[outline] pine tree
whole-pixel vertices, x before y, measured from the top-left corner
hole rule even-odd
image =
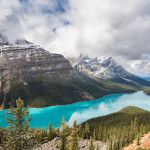
[[[96,133],[94,128],[93,135],[93,140],[96,140]]]
[[[137,145],[140,145],[140,138],[138,134],[137,139]]]
[[[91,136],[90,135],[90,139],[89,150],[94,150],[93,140]]]
[[[130,129],[129,142],[133,142],[134,138],[134,124],[132,120],[131,124]]]
[[[106,132],[106,128],[104,128],[103,131],[103,142],[106,142],[107,138]]]
[[[134,126],[133,130],[134,132],[134,139],[135,139],[138,133],[138,127],[137,118],[135,118],[134,122]]]
[[[4,139],[3,140],[4,136],[4,129],[0,127],[0,144],[2,144]]]
[[[56,135],[59,136],[59,131],[60,133],[59,128],[59,124],[56,130]]]
[[[49,122],[49,130],[48,135],[48,139],[50,142],[53,138],[52,129],[51,122]]]
[[[68,149],[67,146],[67,138],[69,134],[69,128],[67,124],[66,123],[65,118],[64,116],[61,122],[61,126],[60,139],[61,137],[60,146],[60,150],[67,150]]]
[[[116,149],[114,150],[120,150],[119,140],[118,139],[115,141],[116,145]]]
[[[78,150],[78,133],[76,121],[74,121],[71,135],[71,146],[70,150]]]
[[[85,132],[83,128],[82,131],[82,139],[85,139]]]
[[[79,136],[81,139],[82,135],[82,124],[79,124]]]
[[[85,135],[86,139],[89,139],[89,134],[90,132],[88,123],[86,121],[85,128]]]
[[[28,119],[27,117],[29,114],[29,112],[28,107],[24,108],[24,104],[22,100],[19,98],[16,102],[17,108],[11,107],[9,111],[8,109],[8,112],[5,112],[11,117],[6,116],[6,120],[9,125],[8,129],[5,134],[5,136],[6,140],[4,145],[5,149],[17,150],[21,150],[30,149],[34,144],[34,140],[35,136],[30,132],[29,125],[29,121],[31,121],[31,115]]]
[[[39,145],[41,143],[42,139],[42,131],[38,130],[36,135],[36,139]]]
[[[98,140],[101,141],[102,139],[102,128],[100,124],[98,134]]]
[[[96,150],[99,150],[99,145],[97,143]]]
[[[112,139],[111,137],[107,145],[107,150],[113,150],[112,145]]]

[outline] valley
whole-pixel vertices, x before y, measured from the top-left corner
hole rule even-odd
[[[150,0],[131,0],[74,0],[0,0],[0,150],[150,150],[150,40]]]
[[[31,107],[38,107],[40,108],[49,106],[58,105],[69,104],[77,102],[90,100],[97,99],[109,94],[126,93],[132,93],[142,89],[140,83],[138,86],[121,84],[116,83],[112,82],[80,72],[74,69],[68,60],[63,56],[59,54],[55,54],[51,53],[44,49],[39,46],[25,40],[18,40],[13,44],[9,43],[8,38],[0,34],[1,41],[0,46],[1,53],[0,60],[0,109],[6,109],[11,106],[15,106],[16,100],[19,96],[24,100],[25,106],[29,105]]]
[[[142,92],[134,92],[136,93],[128,94],[114,94],[105,96],[102,98],[96,100],[81,102],[76,103],[67,105],[54,106],[42,108],[29,108],[30,113],[32,116],[32,120],[30,123],[31,127],[35,128],[39,127],[40,128],[44,128],[48,127],[49,121],[51,121],[52,126],[56,128],[59,125],[62,118],[64,116],[68,124],[68,125],[72,126],[72,123],[76,120],[78,124],[83,122],[89,119],[101,116],[104,116],[111,113],[118,111],[123,108],[129,106],[134,106],[142,108],[146,110],[150,110],[150,101],[149,103],[150,96],[147,95]],[[8,123],[7,125],[5,118],[6,116],[5,112],[8,110],[2,110],[4,111],[0,111],[0,117],[1,115],[0,121],[1,127],[7,127]],[[43,121],[38,122],[39,119]]]

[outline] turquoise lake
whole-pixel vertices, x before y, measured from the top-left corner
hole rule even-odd
[[[147,95],[140,91],[132,94],[120,94],[108,95],[100,99],[91,101],[81,102],[68,105],[57,106],[53,106],[44,108],[30,108],[29,110],[32,115],[32,120],[30,123],[31,126],[35,128],[38,127],[44,127],[48,126],[50,120],[52,124],[52,126],[57,127],[60,122],[61,121],[63,116],[65,116],[66,120],[69,125],[72,125],[73,121],[76,120],[78,124],[79,123],[83,122],[91,118],[92,118],[109,114],[113,112],[119,111],[121,109],[127,106],[135,106],[148,110],[150,110],[150,96]],[[6,110],[2,111],[0,111],[0,126],[3,127],[7,127],[7,124],[5,118],[6,114],[5,113]]]

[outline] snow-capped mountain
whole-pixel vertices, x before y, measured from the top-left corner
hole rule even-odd
[[[57,76],[69,74],[73,69],[70,63],[67,59],[65,59],[63,55],[50,53],[39,46],[22,39],[17,41],[13,43],[10,43],[7,38],[7,37],[0,34],[0,94],[1,92],[5,95],[9,92],[11,88],[13,83],[17,82],[21,82],[25,85],[27,85],[28,81],[34,78],[38,78],[41,76],[55,77]],[[4,108],[5,100],[5,98],[2,103],[1,108]]]
[[[91,77],[88,75],[75,71],[70,63],[63,55],[50,53],[39,46],[25,40],[20,39],[12,43],[8,41],[7,37],[0,34],[0,109],[8,108],[11,106],[15,106],[17,97],[23,98],[25,106],[29,105],[32,107],[45,107],[53,105],[57,105],[66,104],[87,100],[91,100],[99,98],[107,94],[129,92],[133,92],[137,91],[135,88],[128,86],[117,85],[117,90],[115,86],[116,85],[104,80]],[[89,59],[89,61],[93,62],[96,60]],[[105,74],[109,74],[108,70]],[[90,64],[88,60],[85,61]],[[102,65],[101,67],[105,69]]]
[[[118,76],[122,77],[131,76],[133,75],[131,74],[122,67],[123,66],[118,65],[112,57],[101,57],[91,58],[85,55],[80,55],[80,57],[76,58],[71,58],[69,59],[71,63],[75,69],[81,72],[84,72],[90,74],[94,76],[100,77],[106,79],[113,78]]]
[[[70,61],[72,65],[77,71],[87,73],[93,76],[98,77],[120,83],[134,85],[144,85],[149,86],[150,84],[150,82],[148,82],[130,73],[120,65],[118,65],[114,59],[115,58],[109,57],[101,57],[91,58],[86,55],[81,55],[77,58],[69,58]]]

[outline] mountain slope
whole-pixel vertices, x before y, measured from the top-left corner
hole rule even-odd
[[[130,73],[126,70],[120,65],[118,65],[112,57],[105,58],[107,57],[102,58],[98,57],[99,58],[91,58],[87,56],[83,55],[79,55],[81,56],[77,58],[69,58],[70,61],[73,67],[77,70],[81,72],[87,73],[96,77],[98,77],[109,80],[114,82],[131,85],[135,85],[150,86],[150,82],[145,80]]]
[[[124,147],[129,145],[130,144],[134,142],[132,141],[138,137],[140,138],[142,135],[148,133],[150,130],[149,121],[150,123],[150,112],[137,107],[130,106],[125,108],[120,111],[104,116],[96,118],[91,119],[82,124],[83,129],[85,128],[85,124],[88,124],[89,126],[90,131],[90,135],[96,137],[96,139],[99,139],[100,141],[107,142],[107,148],[112,150],[112,149],[116,150],[120,150]]]
[[[150,77],[141,77],[145,80],[150,81]]]
[[[12,85],[9,91],[6,96],[6,99],[5,108],[7,108],[11,105],[15,106],[15,102],[16,100],[19,96],[24,100],[25,106],[29,105],[31,107],[43,107],[55,105],[69,104],[71,103],[89,100],[97,99],[103,96],[108,94],[121,93],[129,93],[134,92],[137,90],[136,88],[120,84],[114,83],[100,79],[93,78],[81,73],[74,72],[74,73],[67,75],[66,75],[59,77],[52,77],[50,78],[46,76],[42,76],[38,78],[30,80],[27,81],[27,85],[26,85],[19,81],[12,84]],[[0,93],[0,104],[2,104],[2,101],[4,97],[4,93]]]
[[[73,70],[73,69],[69,61],[62,56],[62,55],[50,53],[39,46],[33,44],[25,40],[18,40],[14,43],[13,44],[8,41],[7,37],[0,34],[0,92],[4,94],[3,99],[1,103],[1,108],[4,108],[7,93],[9,92],[12,86],[15,82],[22,82],[23,86],[28,84],[28,80],[32,78],[38,78],[41,76],[45,75],[50,77],[63,75],[68,74],[70,74]]]
[[[91,129],[94,129],[99,128],[100,123],[101,125],[106,127],[107,128],[111,128],[116,127],[120,128],[120,126],[129,126],[131,125],[131,121],[133,121],[136,117],[137,119],[137,121],[139,125],[144,124],[142,125],[147,125],[150,120],[150,112],[146,110],[136,107],[132,106],[131,106],[127,106],[129,107],[126,107],[119,111],[115,113],[110,114],[105,116],[94,118],[87,121]]]
[[[134,92],[138,89],[127,86],[125,86],[94,78],[74,70],[69,61],[61,55],[57,54],[53,54],[36,45],[25,40],[18,40],[14,43],[10,43],[7,39],[7,37],[1,34],[0,37],[0,105],[1,109],[9,108],[11,105],[15,106],[16,99],[20,96],[25,102],[25,106],[30,104],[30,107],[42,107],[54,105],[68,104],[85,100],[97,99],[107,94],[118,93]]]

